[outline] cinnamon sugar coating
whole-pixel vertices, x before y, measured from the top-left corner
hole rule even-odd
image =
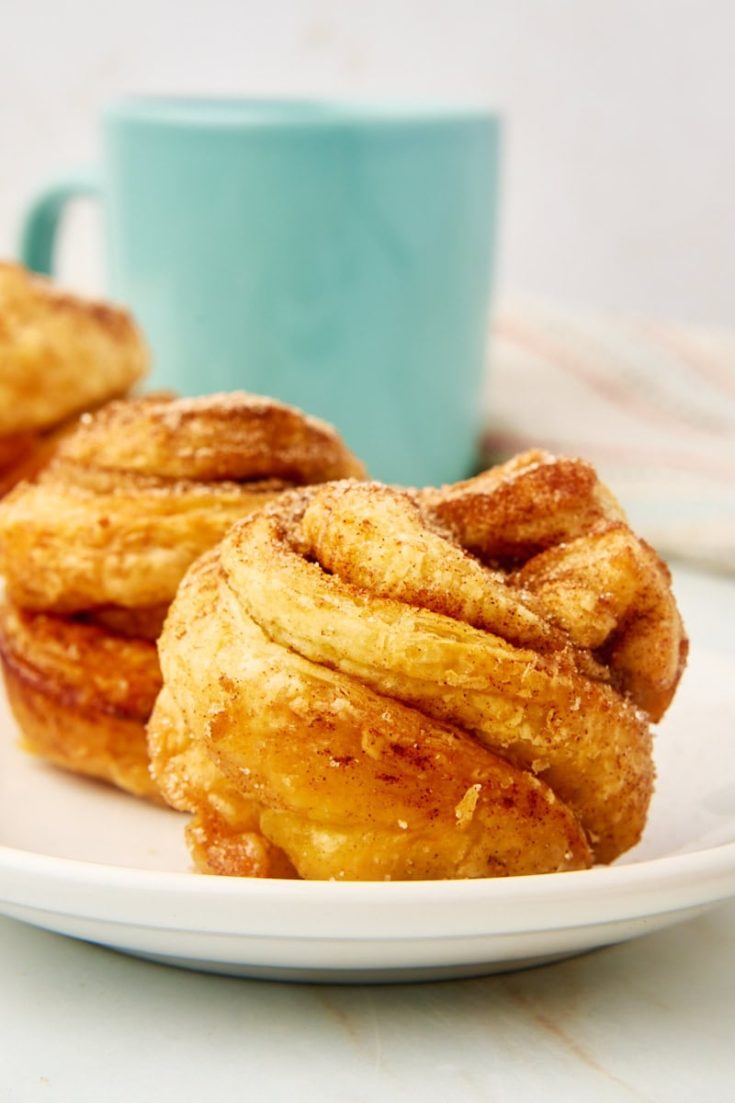
[[[155,396],[111,403],[83,419],[59,444],[54,458],[32,482],[22,482],[0,504],[0,571],[4,575],[8,604],[0,618],[0,650],[11,703],[29,748],[68,769],[99,777],[146,797],[157,792],[148,772],[145,725],[161,682],[155,642],[182,575],[196,558],[219,540],[232,524],[293,486],[338,476],[360,476],[363,470],[332,428],[272,399],[240,393],[194,399]],[[146,693],[139,693],[143,664]]]
[[[109,404],[96,413],[84,416],[76,430],[62,441],[55,457],[34,483],[22,483],[0,503],[0,565],[11,599],[24,608],[67,613],[111,604],[132,609],[169,603],[188,565],[221,538],[233,522],[262,506],[290,487],[345,476],[360,476],[364,470],[331,427],[272,400],[240,392],[193,399],[176,399],[156,396]]]
[[[195,857],[205,871],[267,876],[273,851],[262,866],[231,857],[225,870],[209,859],[224,838],[250,840],[258,833],[304,877],[350,879],[470,877],[557,871],[610,861],[637,842],[645,823],[654,777],[650,723],[666,709],[684,667],[686,641],[665,566],[627,527],[618,503],[584,462],[531,453],[465,483],[437,490],[409,491],[350,480],[291,492],[234,527],[217,550],[193,567],[181,586],[159,643],[165,688],[149,727],[154,772],[167,800],[194,813]]]

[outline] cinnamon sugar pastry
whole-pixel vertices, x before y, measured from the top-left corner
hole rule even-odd
[[[268,877],[285,860],[303,877],[370,880],[493,876],[584,868],[594,861],[609,862],[639,840],[653,785],[650,726],[670,701],[685,662],[686,642],[665,566],[629,529],[616,502],[584,462],[530,453],[464,484],[419,493],[348,481],[293,492],[235,526],[217,549],[194,566],[182,584],[158,644],[165,684],[148,727],[153,770],[167,801],[195,814],[188,833],[196,863],[204,871]]]
[[[83,621],[21,610],[8,602],[0,606],[0,633],[3,670],[9,701],[22,733],[27,749],[72,772],[106,780],[140,796],[157,797],[157,788],[150,777],[142,732],[161,686],[155,643],[142,638],[127,638]]]
[[[169,603],[189,563],[219,540],[234,521],[265,504],[290,487],[349,476],[363,477],[363,466],[348,451],[332,427],[273,400],[236,392],[191,399],[152,397],[109,404],[94,415],[84,416],[76,431],[62,442],[53,461],[33,484],[21,486],[0,504],[0,564],[11,600],[25,608],[66,613],[112,605],[135,610]]]
[[[101,303],[88,301],[58,290],[46,279],[33,275],[17,264],[0,263],[0,494],[38,469],[52,451],[56,430],[79,412],[126,393],[147,371],[148,352],[139,331],[126,311]]]
[[[363,470],[331,427],[270,399],[238,393],[179,400],[157,396],[112,404],[83,417],[77,429],[60,443],[55,457],[33,483],[21,483],[0,504],[0,570],[5,576],[7,603],[0,611],[0,649],[12,703],[29,747],[59,765],[103,778],[147,796],[156,791],[149,777],[144,726],[161,682],[154,642],[182,575],[197,556],[216,543],[233,523],[291,487],[337,476],[362,476]]]

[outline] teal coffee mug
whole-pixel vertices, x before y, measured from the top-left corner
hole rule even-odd
[[[333,422],[375,478],[407,484],[437,484],[467,476],[474,460],[486,348],[499,164],[499,122],[485,111],[352,104],[129,97],[110,106],[103,116],[103,146],[100,171],[72,174],[44,192],[30,208],[23,228],[22,259],[32,270],[51,271],[56,233],[66,200],[81,194],[98,195],[103,203],[110,296],[131,308],[146,334],[154,354],[151,385],[193,395],[237,388],[274,396]]]

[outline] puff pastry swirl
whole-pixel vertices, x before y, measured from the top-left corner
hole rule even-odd
[[[111,403],[93,415],[84,416],[75,432],[61,442],[55,458],[33,484],[21,484],[0,505],[0,564],[11,600],[25,608],[64,613],[111,605],[134,609],[169,603],[188,565],[221,538],[234,521],[261,507],[289,487],[349,476],[363,477],[364,469],[330,426],[281,403],[241,392],[190,399],[154,397]]]
[[[282,404],[243,393],[179,400],[161,396],[112,403],[88,417],[60,445],[56,457],[33,483],[21,483],[0,505],[0,568],[6,579],[7,602],[0,610],[0,651],[11,701],[28,747],[59,765],[110,781],[146,797],[158,792],[149,777],[145,724],[161,683],[155,641],[181,577],[197,556],[217,542],[234,522],[292,486],[338,476],[362,476],[363,470],[331,427]]]
[[[301,877],[351,879],[471,877],[556,871],[610,861],[640,839],[654,782],[649,721],[661,717],[686,661],[686,641],[665,566],[627,527],[619,506],[584,462],[531,453],[462,485],[421,492],[348,481],[293,492],[234,527],[217,550],[194,567],[182,584],[159,645],[165,685],[148,728],[153,768],[166,799],[195,814],[189,835],[202,870],[268,876],[281,854]],[[261,860],[253,859],[258,838],[265,841]]]

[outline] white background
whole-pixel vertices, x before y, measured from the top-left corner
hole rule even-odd
[[[19,216],[27,197],[58,170],[95,159],[97,110],[102,101],[124,91],[430,98],[487,104],[503,113],[507,123],[500,267],[500,288],[580,304],[735,326],[735,5],[731,0],[315,0],[27,0],[0,0],[0,254],[14,251]],[[74,286],[93,287],[100,282],[101,262],[97,216],[81,207],[69,220],[62,250],[63,273]]]

